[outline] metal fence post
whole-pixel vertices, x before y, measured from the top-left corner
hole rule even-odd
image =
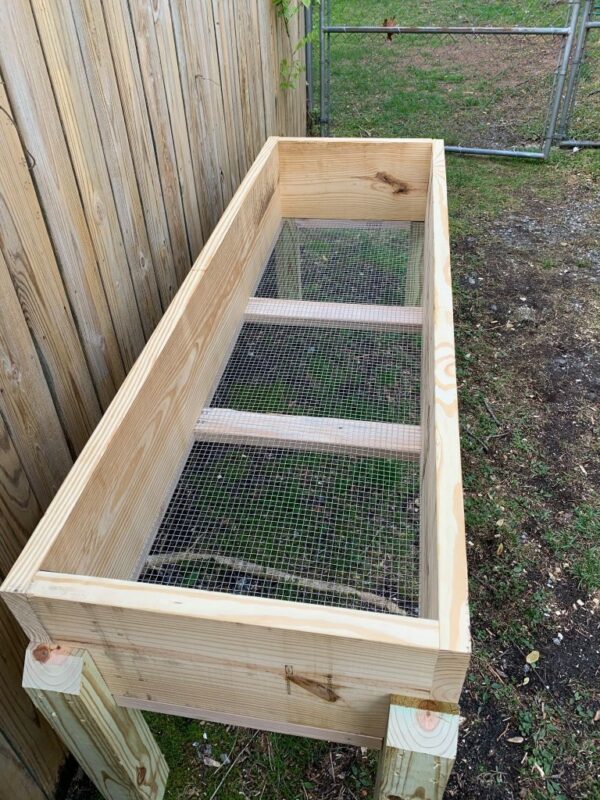
[[[319,11],[319,30],[320,54],[320,136],[326,136],[328,132],[328,105],[326,100],[328,79],[327,74],[325,38],[326,16],[326,0],[321,0]]]
[[[571,7],[569,22],[569,33],[564,43],[561,61],[556,77],[544,143],[542,151],[544,158],[548,158],[555,138],[558,116],[563,95],[564,87],[573,48],[581,4],[580,0],[576,0]]]
[[[589,30],[588,23],[591,18],[593,0],[585,0],[583,14],[575,47],[574,55],[566,91],[563,103],[561,115],[557,133],[557,137],[560,141],[566,138],[575,99],[575,95],[581,71],[587,38]]]
[[[307,37],[305,47],[305,62],[307,93],[307,109],[309,116],[313,111],[313,81],[312,60],[313,56],[312,39],[313,24],[312,11],[312,0],[308,6],[304,7],[305,36]]]

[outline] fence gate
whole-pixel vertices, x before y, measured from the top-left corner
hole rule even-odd
[[[600,2],[596,0],[584,0],[582,17],[573,51],[572,66],[569,76],[559,124],[558,134],[561,146],[572,147],[600,147]]]
[[[321,135],[394,136],[428,136],[445,139],[447,151],[544,159],[568,121],[568,114],[561,116],[561,100],[570,89],[569,103],[575,107],[577,80],[566,79],[578,45],[583,53],[585,42],[579,23],[581,8],[599,4],[574,1],[561,3],[539,0],[515,3],[479,3],[474,0],[456,0],[453,19],[449,19],[446,3],[437,11],[434,4],[382,2],[366,3],[321,0],[319,10],[319,44],[314,49],[320,61],[319,111]],[[431,13],[441,17],[431,24]]]

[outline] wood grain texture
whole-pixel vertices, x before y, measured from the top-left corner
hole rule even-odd
[[[390,699],[389,718],[380,758],[374,800],[411,800],[416,797],[425,800],[441,800],[456,756],[459,719],[457,706],[394,696]]]
[[[435,464],[435,481],[426,476],[429,491],[434,493],[432,507],[425,511],[424,523],[428,540],[435,542],[434,566],[429,582],[434,594],[429,602],[430,610],[440,621],[442,650],[470,653],[467,566],[459,435],[452,297],[444,148],[442,141],[434,141],[432,167],[429,195],[429,209],[425,226],[426,272],[429,284],[424,315],[430,322],[430,342],[425,357],[429,358],[426,390],[433,394],[433,404],[429,410],[430,449],[429,464]]]
[[[280,144],[282,187],[282,216],[293,217],[392,220],[424,220],[431,161],[431,140],[283,139]]]
[[[420,459],[420,431],[418,426],[329,418],[246,412],[222,408],[206,408],[198,419],[194,430],[195,438],[199,441],[234,443],[267,447],[278,447],[316,452],[336,452],[367,456],[396,457],[408,460]]]
[[[246,321],[267,324],[300,326],[335,327],[358,330],[373,330],[419,332],[422,326],[422,313],[420,307],[371,305],[363,304],[308,301],[297,301],[281,299],[255,297],[250,299],[245,312]]]
[[[192,260],[196,258],[211,230],[208,220],[207,208],[201,201],[202,194],[197,192],[194,176],[192,151],[179,71],[170,5],[169,0],[156,0],[147,6],[152,12],[162,72],[165,88],[178,171]]]
[[[211,3],[204,0],[173,0],[171,7],[186,116],[189,125],[191,142],[204,142],[204,147],[192,146],[192,157],[197,194],[201,198],[204,211],[203,227],[208,233],[215,227],[224,207],[231,197],[236,187],[228,178],[228,155],[215,26],[213,22]],[[224,195],[224,183],[228,191]]]
[[[89,653],[83,650],[74,650],[70,656],[57,655],[53,651],[45,661],[30,667],[27,662],[36,659],[34,645],[29,646],[26,657],[25,675],[35,673],[39,685],[35,688],[26,688],[27,694],[69,747],[106,800],[161,800],[164,793],[168,772],[166,763],[140,711],[121,708],[117,705]],[[72,683],[64,684],[69,693],[64,693],[60,673],[61,669],[72,672],[73,659],[78,662],[79,686],[77,690]],[[51,673],[46,681],[44,672]]]
[[[138,186],[112,58],[111,46],[105,24],[102,6],[93,0],[77,0],[71,4],[74,23],[102,147],[105,153],[110,154],[106,161],[116,211],[131,275],[139,313],[145,338],[149,337],[162,315],[162,309]]]
[[[220,372],[239,329],[248,299],[253,294],[279,225],[278,164],[277,141],[273,140],[265,146],[182,287],[79,459],[77,470],[71,472],[21,557],[17,589],[48,555],[46,566],[51,569],[79,571],[128,578],[161,509],[173,476],[191,443],[195,420]]]
[[[335,742],[377,750],[381,747],[381,738],[333,730],[273,721],[262,718],[243,716],[239,714],[210,711],[205,708],[193,708],[189,706],[161,703],[149,700],[133,698],[125,696],[115,696],[115,701],[120,705],[130,708],[136,708],[140,710],[199,719],[205,721],[216,722],[220,724],[264,730],[331,742]]]
[[[114,695],[172,704],[200,708],[290,724],[311,726],[376,737],[384,735],[389,693],[400,691],[424,698],[429,697],[437,653],[437,623],[372,612],[362,612],[144,584],[42,573],[31,586],[31,607],[53,639],[63,644],[86,642]]]
[[[5,756],[0,755],[0,797],[15,800],[23,798],[36,797],[34,786],[38,786],[38,793],[48,800],[54,797],[58,774],[67,755],[64,747],[21,689],[21,678],[24,656],[27,645],[27,639],[4,604],[0,601],[0,750]],[[30,787],[32,794],[8,794],[8,787],[19,784],[19,771],[26,772],[30,780],[23,779],[23,785]],[[3,761],[10,763],[9,780],[13,782],[6,783]],[[15,758],[10,757],[11,750]]]
[[[0,517],[2,521],[2,534],[0,544],[0,575],[6,576],[26,543],[30,533],[40,519],[42,511],[3,419],[0,414]]]
[[[106,408],[125,375],[123,364],[109,308],[59,116],[31,9],[30,3],[1,3],[0,8],[0,67],[22,143],[29,153],[35,153],[35,166],[31,171],[57,258],[101,406]]]
[[[167,308],[179,285],[175,263],[183,256],[184,264],[179,267],[181,276],[186,274],[190,264],[186,246],[181,253],[173,253],[152,133],[136,49],[136,45],[128,9],[123,9],[120,0],[107,0],[103,5],[104,17],[124,119],[127,130],[131,158],[133,162],[139,195],[152,257],[152,263],[163,310]]]
[[[54,3],[47,0],[33,0],[32,5],[62,123],[95,251],[125,367],[129,370],[143,347],[145,339],[122,234],[92,99],[86,79],[85,67],[70,6],[65,3]]]
[[[14,800],[14,798],[27,798],[27,800],[51,800],[51,796],[42,790],[29,771],[26,764],[22,761],[0,729],[0,774],[2,778],[0,785],[0,800]]]
[[[40,503],[46,508],[72,465],[72,458],[31,336],[5,260],[0,249],[0,296],[2,300],[2,312],[0,316],[0,412],[17,452],[22,454],[21,461],[25,469],[28,483],[32,485]],[[15,459],[9,458],[4,474],[11,483],[18,478],[17,474],[8,479],[15,466]],[[7,452],[11,448],[7,442]]]
[[[166,90],[161,68],[160,55],[152,13],[148,4],[139,2],[130,3],[129,0],[118,0],[123,18],[130,15],[139,64],[156,153],[164,204],[167,217],[172,246],[175,257],[175,269],[179,284],[183,281],[193,260],[189,240],[183,201],[178,172],[176,152],[171,128]]]
[[[0,157],[0,251],[3,257],[2,272],[9,271],[22,310],[44,368],[47,372],[64,430],[75,453],[80,450],[100,418],[100,408],[63,285],[29,172],[27,158],[22,147],[4,86],[0,83]]]

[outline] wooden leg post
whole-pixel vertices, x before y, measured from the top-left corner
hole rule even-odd
[[[458,705],[398,696],[392,696],[390,703],[388,726],[380,757],[375,796],[375,800],[441,800],[455,759],[457,745],[459,718]]]
[[[23,678],[23,686],[34,704],[55,729],[106,800],[160,800],[164,793],[168,771],[166,763],[140,711],[118,707],[90,655],[84,650],[73,650],[69,652],[48,646],[30,644],[26,654]]]

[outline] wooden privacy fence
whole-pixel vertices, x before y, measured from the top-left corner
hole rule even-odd
[[[0,3],[0,580],[4,577],[162,315],[267,136],[303,134],[305,127],[304,80],[294,89],[280,89],[280,66],[301,36],[301,14],[292,20],[288,34],[269,0],[24,0]],[[3,606],[0,610],[0,773],[10,776],[0,784],[0,797],[51,798],[64,752],[19,690],[23,642]]]

